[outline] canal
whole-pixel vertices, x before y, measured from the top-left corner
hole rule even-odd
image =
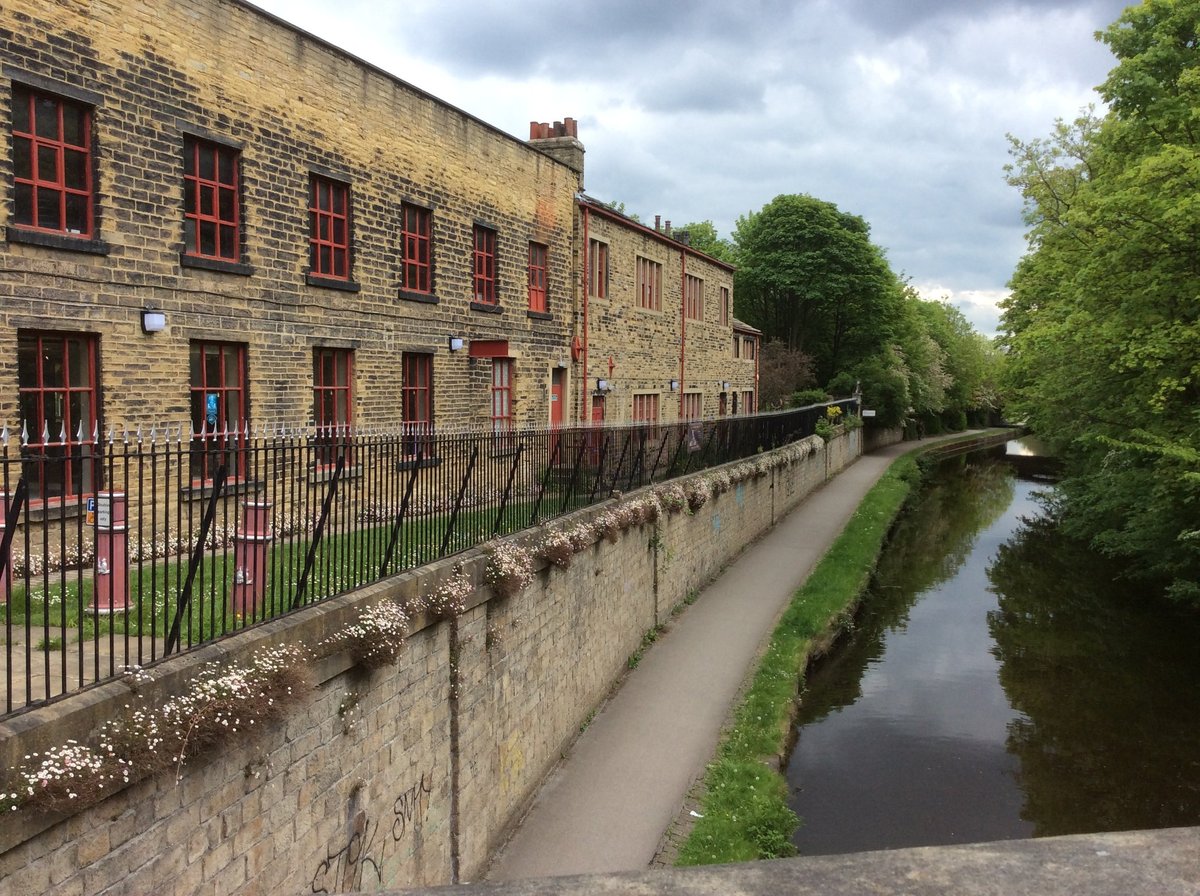
[[[1166,605],[1120,580],[1120,570],[1063,538],[1046,519],[1034,494],[1053,488],[1046,480],[1021,479],[1001,448],[942,463],[901,519],[851,631],[808,674],[787,772],[792,808],[802,819],[793,840],[801,854],[823,854],[1028,837],[1200,824],[1200,613]],[[1029,453],[1022,445],[1010,443],[1010,452]]]

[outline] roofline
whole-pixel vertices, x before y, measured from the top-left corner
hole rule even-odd
[[[610,219],[629,227],[683,252],[702,259],[731,273],[737,271],[735,266],[698,250],[618,212],[594,198],[581,193],[576,198],[579,205]]]
[[[366,60],[272,13],[257,6],[249,0],[225,0],[231,4],[240,7],[340,56],[353,63],[453,112],[493,133],[571,170],[567,165],[535,146],[405,80],[381,67]]]
[[[731,326],[734,330],[753,334],[761,336],[763,332],[759,329],[743,322],[733,317]]]

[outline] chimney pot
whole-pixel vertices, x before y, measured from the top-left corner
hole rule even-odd
[[[665,233],[668,237],[671,236],[672,229],[671,226],[671,222],[669,219],[665,221]]]
[[[661,231],[661,215],[655,215],[655,223],[654,228],[656,232]]]

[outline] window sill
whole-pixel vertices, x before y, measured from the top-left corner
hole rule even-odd
[[[184,268],[192,268],[244,276],[254,275],[254,268],[247,264],[216,259],[184,253],[180,253],[179,260],[180,266]]]
[[[264,487],[264,483],[257,481],[227,480],[222,494],[223,498],[255,493],[262,491]],[[181,498],[194,501],[207,500],[213,495],[213,488],[210,480],[205,480],[203,484],[195,481],[191,484],[180,489]]]
[[[356,293],[360,291],[361,287],[357,282],[349,280],[315,274],[310,272],[306,274],[306,284],[313,287],[325,288],[342,291]]]
[[[14,225],[6,227],[6,237],[8,242],[97,255],[108,255],[112,249],[104,240],[66,234],[53,233],[27,229]]]
[[[66,497],[57,497],[42,499],[31,499],[24,510],[24,517],[27,522],[34,523],[76,518],[82,515],[86,496],[71,495]]]
[[[336,465],[328,464],[309,470],[307,478],[309,484],[317,484],[326,483],[332,480],[336,471]],[[339,481],[361,478],[363,468],[359,465],[348,465],[343,467],[342,473]]]
[[[402,300],[428,304],[437,304],[441,301],[435,294],[418,292],[404,289],[400,289],[397,296]]]
[[[442,462],[441,458],[434,456],[427,456],[421,458],[419,462],[415,457],[404,458],[396,463],[396,470],[401,471],[406,471],[416,469],[425,469],[439,466]]]
[[[499,314],[503,312],[503,307],[498,303],[484,303],[473,301],[470,304],[470,310],[493,314]]]
[[[531,319],[547,321],[551,321],[554,319],[553,315],[547,312],[543,312],[530,310],[527,313],[527,317]]]

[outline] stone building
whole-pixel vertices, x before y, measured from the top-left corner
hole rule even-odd
[[[235,0],[188,0],[126,4],[14,0],[0,7],[0,112],[11,122],[7,151],[0,154],[0,421],[14,427],[9,436],[47,454],[84,455],[94,432],[129,424],[187,426],[217,442],[249,421],[316,425],[509,428],[595,420],[675,419],[731,411],[730,395],[754,389],[747,366],[733,364],[732,269],[583,195],[583,151],[574,122],[535,126],[524,142],[275,17]],[[67,463],[38,487],[45,498],[88,493],[88,465]]]

